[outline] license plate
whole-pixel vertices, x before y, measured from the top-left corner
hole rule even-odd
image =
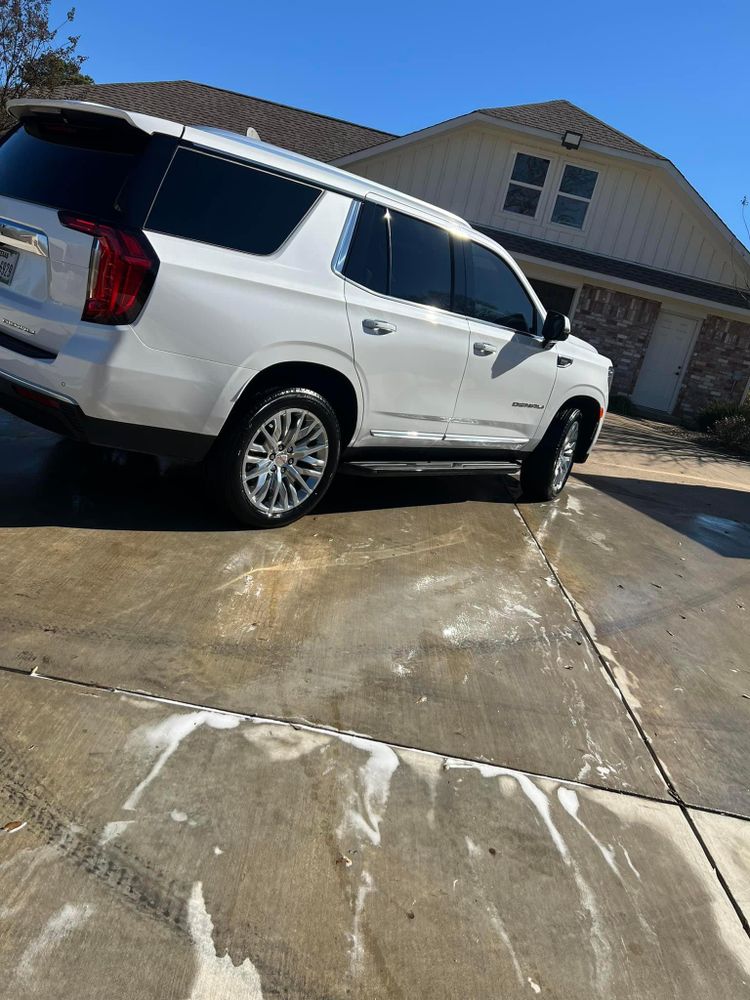
[[[7,249],[0,247],[0,282],[9,285],[13,278],[19,255],[17,251]]]

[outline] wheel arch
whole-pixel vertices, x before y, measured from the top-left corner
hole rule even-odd
[[[582,433],[579,439],[575,455],[575,462],[582,463],[586,460],[595,440],[603,414],[604,408],[601,401],[594,396],[584,392],[568,397],[558,409],[556,416],[565,410],[573,408],[580,409],[583,417],[582,428]]]
[[[352,380],[337,368],[315,361],[285,361],[272,364],[256,373],[245,386],[235,402],[224,426],[230,426],[247,411],[253,398],[266,391],[278,388],[307,388],[321,394],[334,409],[341,428],[342,450],[349,445],[358,427],[361,409],[358,393]]]

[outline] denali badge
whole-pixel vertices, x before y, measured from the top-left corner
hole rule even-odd
[[[531,408],[543,410],[545,405],[529,402],[522,402],[514,401],[512,404],[513,407],[518,407]]]
[[[35,330],[26,327],[20,324],[16,323],[5,317],[0,317],[0,322],[4,325],[11,327],[32,336],[36,334]]]

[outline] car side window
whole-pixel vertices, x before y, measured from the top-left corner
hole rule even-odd
[[[370,202],[365,202],[361,205],[355,230],[343,270],[344,275],[351,280],[377,293],[384,294],[388,293],[389,251],[388,214],[386,209]]]
[[[471,317],[530,334],[537,333],[537,316],[536,311],[525,289],[510,267],[498,256],[485,247],[473,242],[465,243],[466,263],[467,293],[464,312]]]
[[[453,295],[453,260],[450,234],[443,229],[401,213],[370,202],[364,202],[361,207],[355,231],[343,270],[346,277],[378,293],[424,305],[450,309]]]
[[[277,251],[298,225],[321,194],[319,188],[243,163],[189,149],[179,148],[166,174],[144,227],[162,233],[257,255],[268,255]]]
[[[390,295],[416,303],[450,310],[452,301],[452,255],[450,234],[446,230],[395,211],[390,211],[391,264]]]

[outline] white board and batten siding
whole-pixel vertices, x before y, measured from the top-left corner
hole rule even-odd
[[[750,276],[750,267],[737,256],[712,223],[661,166],[587,150],[565,150],[559,143],[493,126],[469,125],[358,160],[346,166],[349,170],[441,206],[479,224],[732,287],[746,287]],[[551,161],[535,220],[502,209],[515,154],[519,151],[545,157]],[[566,162],[599,172],[583,231],[549,222],[563,169]]]

